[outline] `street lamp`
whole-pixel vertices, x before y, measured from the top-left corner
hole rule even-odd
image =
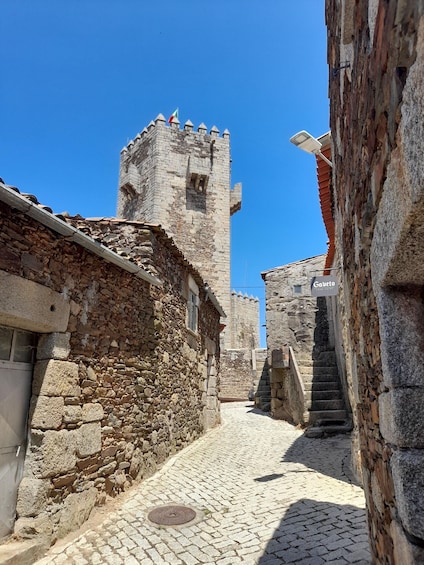
[[[322,154],[321,150],[322,146],[321,142],[306,131],[302,130],[290,138],[290,142],[307,152],[312,154],[317,155],[327,163],[332,168],[332,162],[326,157]]]

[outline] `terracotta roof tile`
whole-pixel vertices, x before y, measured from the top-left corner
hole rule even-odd
[[[334,260],[335,250],[335,229],[332,208],[331,182],[332,174],[331,166],[318,156],[316,157],[317,167],[317,176],[319,192],[319,197],[322,215],[329,241],[328,242],[328,246],[327,255],[325,263],[324,273],[331,268]],[[331,161],[331,146],[329,145],[322,148],[322,154]]]

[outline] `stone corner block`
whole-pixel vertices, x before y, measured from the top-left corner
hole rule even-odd
[[[424,403],[424,389],[416,388],[411,388],[405,389],[399,388],[380,394],[379,399],[380,423],[380,427],[382,435],[387,441],[400,447],[419,448],[424,448],[424,420],[421,415],[422,407]]]
[[[47,497],[49,489],[49,482],[45,480],[28,478],[24,477],[19,485],[16,510],[19,517],[28,517],[37,516],[45,508],[47,501]]]
[[[58,530],[58,537],[61,538],[70,532],[74,531],[80,527],[88,518],[96,503],[97,497],[97,490],[93,487],[82,492],[70,494],[65,500],[63,507],[60,514],[60,518]]]
[[[80,395],[81,391],[79,384],[78,369],[78,364],[60,360],[49,360],[47,361],[39,361],[35,364],[33,382],[33,394],[37,395],[52,396],[69,396],[76,397]]]
[[[82,411],[81,418],[84,423],[101,421],[104,416],[104,411],[102,405],[98,403],[87,403],[82,406]]]
[[[414,536],[424,540],[424,454],[422,450],[414,449],[407,449],[409,450],[395,451],[391,459],[391,464],[394,487],[399,515],[405,530]]]
[[[64,409],[64,398],[62,397],[35,396],[31,402],[30,415],[30,425],[32,428],[45,429],[57,429],[61,426]]]
[[[66,360],[70,353],[70,333],[52,333],[41,335],[38,342],[37,351],[37,360],[45,360],[49,359]]]
[[[101,425],[99,421],[95,423],[86,423],[82,425],[76,433],[77,435],[77,439],[76,448],[78,457],[86,457],[94,454],[100,452],[101,448]]]
[[[424,563],[424,548],[411,543],[407,538],[401,525],[397,521],[392,521],[390,528],[390,532],[393,540],[395,563],[399,564],[416,563]]]
[[[74,431],[68,431],[66,430],[54,431],[49,430],[42,434],[41,442],[38,448],[39,454],[35,471],[38,471],[40,478],[45,478],[49,477],[72,470],[76,464],[76,436]]]

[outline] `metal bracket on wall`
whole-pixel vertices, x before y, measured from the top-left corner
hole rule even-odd
[[[339,72],[339,71],[343,69],[350,68],[350,63],[349,61],[345,61],[345,63],[337,67],[333,67],[332,72],[332,77],[335,78]]]

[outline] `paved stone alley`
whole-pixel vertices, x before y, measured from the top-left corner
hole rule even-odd
[[[172,564],[177,565],[235,565],[241,563],[255,565],[349,563],[366,564],[370,562],[367,537],[364,496],[361,488],[352,483],[349,462],[349,437],[337,436],[324,439],[309,439],[288,423],[274,420],[246,402],[222,405],[223,424],[169,460],[154,476],[135,486],[115,502],[111,508],[102,510],[77,533],[57,543],[37,565],[71,564],[150,565]],[[158,525],[147,519],[152,510],[165,505],[183,506],[187,508],[169,510],[169,516],[179,516],[179,511],[190,519],[190,508],[196,512],[195,518],[181,526]]]

